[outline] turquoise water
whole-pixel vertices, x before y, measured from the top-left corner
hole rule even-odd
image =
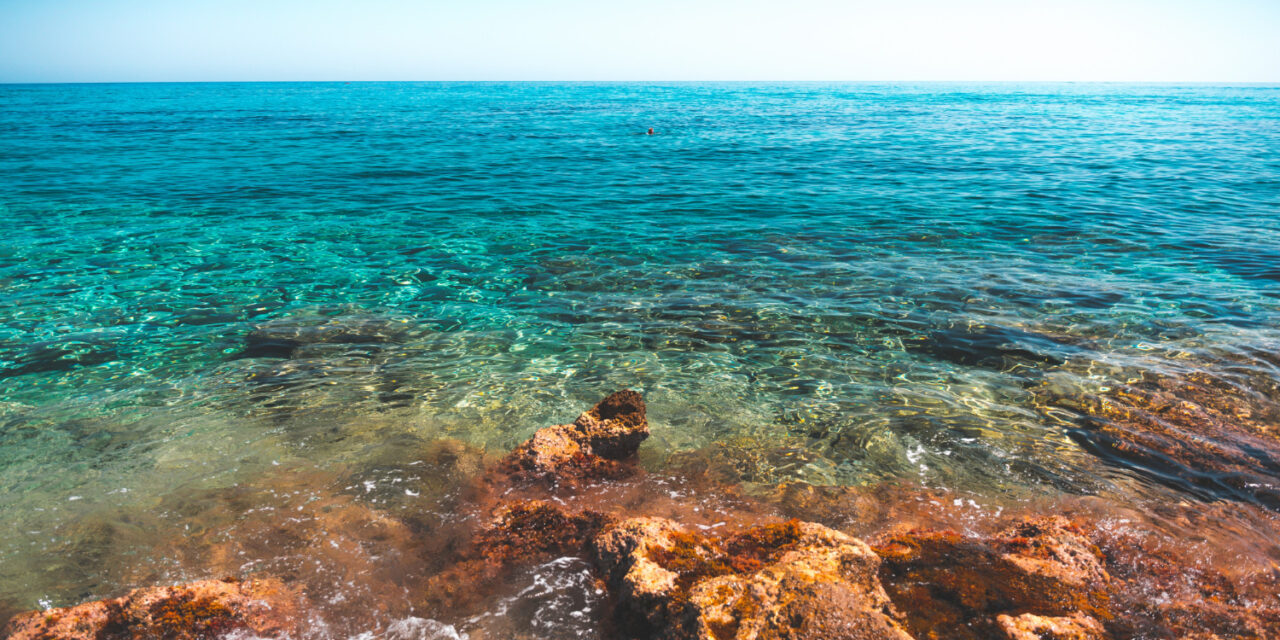
[[[715,451],[744,483],[767,485],[789,480],[856,485],[903,478],[986,496],[1106,494],[1137,507],[1169,499],[1252,499],[1162,479],[1159,471],[1099,455],[1073,436],[1073,418],[1044,404],[1042,388],[1065,394],[1095,391],[1142,376],[1209,370],[1252,390],[1280,380],[1280,88],[1272,86],[857,84],[330,84],[2,85],[0,95],[0,495],[0,600],[16,608],[74,602],[149,580],[187,578],[199,572],[158,552],[160,538],[189,532],[205,496],[287,469],[330,473],[317,490],[338,490],[410,464],[414,444],[450,437],[492,453],[505,451],[542,425],[567,420],[611,390],[629,386],[646,394],[655,431],[643,463],[661,471],[692,450]],[[418,507],[372,489],[360,499],[405,509]]]

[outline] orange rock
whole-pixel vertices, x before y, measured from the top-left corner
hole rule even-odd
[[[1045,617],[1032,614],[1023,614],[1018,616],[1000,615],[997,619],[998,625],[1010,640],[1104,640],[1109,637],[1102,624],[1095,619],[1081,614],[1065,617]]]
[[[515,561],[531,562],[546,554],[565,555],[582,555],[587,545],[609,520],[606,516],[592,512],[571,513],[543,501],[529,501],[509,506],[500,513],[493,524],[476,536],[474,554],[492,562],[505,564]]]
[[[518,480],[545,480],[556,483],[587,479],[626,476],[634,467],[622,463],[633,458],[640,444],[649,434],[644,403],[639,394],[630,390],[623,390],[608,396],[589,411],[580,415],[574,423],[543,428],[505,457],[497,466],[500,472]]]
[[[1106,622],[1109,631],[1118,638],[1220,638],[1267,640],[1280,637],[1280,569],[1266,560],[1242,566],[1233,561],[1229,566],[1237,570],[1247,568],[1245,574],[1230,577],[1222,572],[1204,551],[1150,531],[1100,525],[1094,527],[1092,534],[1106,556],[1108,571],[1116,582],[1112,606],[1115,618]],[[1231,509],[1214,509],[1202,506],[1212,518],[1207,526],[1224,527],[1229,525]]]
[[[624,460],[634,455],[640,445],[649,435],[645,404],[639,393],[631,390],[622,390],[607,397],[575,420],[574,425],[593,454],[611,460]]]
[[[277,580],[268,578],[242,581],[231,579],[201,581],[180,586],[137,589],[120,598],[92,602],[72,607],[31,612],[14,617],[5,631],[5,636],[14,640],[97,640],[103,638],[118,640],[140,640],[144,639],[187,640],[221,637],[233,631],[244,631],[263,638],[280,638],[297,635],[300,630],[299,594]]]
[[[597,564],[606,575],[618,604],[618,627],[625,636],[717,640],[837,638],[851,640],[874,639],[910,640],[910,636],[898,625],[891,603],[877,579],[879,560],[865,543],[820,525],[795,521],[752,528],[734,535],[717,538],[687,532],[674,522],[653,518],[634,518],[604,530],[595,543]]]

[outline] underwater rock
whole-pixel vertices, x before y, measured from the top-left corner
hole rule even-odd
[[[997,624],[1010,640],[1105,640],[1108,636],[1102,624],[1092,617],[1077,614],[1066,617],[1047,617],[1030,614],[1024,614],[1014,617],[1003,614],[997,617]]]
[[[630,474],[635,465],[623,464],[632,461],[639,446],[649,435],[645,404],[637,391],[623,390],[610,395],[576,419],[574,423],[543,428],[505,457],[498,465],[499,471],[517,480],[547,480],[557,484],[582,480],[621,477]]]
[[[581,552],[596,535],[610,520],[609,516],[590,511],[571,513],[561,508],[542,501],[527,501],[508,506],[498,516],[492,526],[480,532],[475,539],[476,554],[489,562],[506,565],[516,561],[528,562],[532,558],[547,555],[573,555]]]
[[[1280,409],[1280,397],[1233,384],[1228,376],[1205,372],[1196,372],[1180,376],[1146,374],[1139,382],[1114,386],[1105,392],[1048,398],[1047,404],[1073,411],[1082,426],[1072,432],[1088,449],[1106,458],[1118,459],[1125,467],[1140,469],[1155,480],[1184,489],[1237,500],[1254,501],[1274,509],[1280,509]]]
[[[906,613],[908,628],[919,637],[980,638],[993,636],[996,615],[1031,613],[1061,617],[1081,612],[1108,617],[1110,579],[1097,548],[1064,518],[1054,516],[1022,521],[990,539],[970,538],[953,532],[915,531],[892,536],[874,549],[884,561],[880,576],[893,602]]]
[[[312,622],[322,619],[332,637],[349,637],[379,622],[406,614],[412,602],[409,594],[421,589],[427,575],[436,570],[441,547],[448,539],[447,532],[437,529],[428,537],[392,513],[374,507],[360,496],[340,490],[340,471],[296,468],[286,464],[234,486],[174,492],[150,508],[173,519],[164,537],[156,542],[151,553],[197,576],[270,575],[303,592],[309,605],[305,613]]]
[[[306,313],[277,318],[255,325],[245,337],[245,345],[238,358],[292,358],[297,356],[300,349],[309,345],[377,346],[402,342],[409,337],[412,327],[407,317],[397,317],[363,314],[331,315]]]
[[[11,354],[0,353],[0,378],[12,377],[35,373],[70,371],[74,369],[102,364],[118,360],[123,357],[119,347],[119,335],[86,333],[63,336],[55,340],[30,344]]]
[[[920,352],[941,360],[960,365],[1003,370],[1017,363],[1033,363],[1040,366],[1061,366],[1069,356],[1086,352],[1079,338],[1052,335],[1016,328],[991,325],[972,327],[955,327],[933,331],[922,339],[904,339],[903,344],[909,350]]]
[[[670,520],[637,517],[607,528],[594,542],[596,560],[618,602],[615,615],[618,632],[626,636],[716,640],[836,638],[909,640],[876,576],[880,560],[862,541],[819,525],[794,521],[751,528],[720,538],[689,532]]]
[[[463,503],[472,480],[480,476],[488,464],[494,461],[483,449],[453,438],[424,439],[416,433],[393,430],[369,432],[370,444],[362,453],[361,460],[342,475],[342,483],[350,493],[377,504],[381,510],[394,513],[406,522],[426,528],[434,526]]]
[[[120,598],[92,602],[72,607],[29,612],[15,617],[5,630],[5,637],[15,640],[139,640],[153,638],[169,640],[191,640],[222,637],[233,632],[241,632],[264,638],[296,637],[302,629],[297,593],[276,579],[255,579],[243,581],[223,579],[197,582],[178,586],[137,589]]]
[[[700,449],[674,452],[664,462],[664,469],[682,476],[722,485],[748,484],[759,485],[774,485],[798,478],[808,478],[824,484],[833,480],[836,464],[829,459],[794,440],[779,442],[783,438],[775,436],[771,442],[769,438],[758,436],[742,436],[721,440]]]

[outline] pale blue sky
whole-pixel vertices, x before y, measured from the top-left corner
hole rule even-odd
[[[373,0],[342,2],[330,0],[0,0],[0,82],[288,80],[1039,80],[1280,82],[1280,0],[766,0],[542,0]]]

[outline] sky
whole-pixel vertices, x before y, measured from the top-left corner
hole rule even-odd
[[[272,81],[347,80],[693,80],[1280,82],[1280,0],[551,0],[0,0],[0,82]]]

